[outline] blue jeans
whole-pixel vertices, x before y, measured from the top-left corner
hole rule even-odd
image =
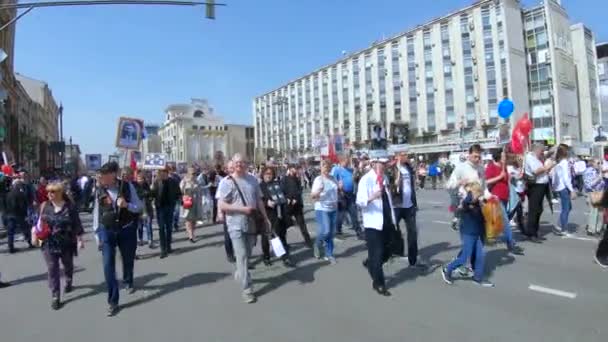
[[[502,239],[506,244],[508,248],[512,248],[516,245],[513,239],[512,231],[508,214],[507,213],[507,209],[508,201],[504,202],[505,201],[501,201],[502,214],[503,218],[503,232]]]
[[[171,253],[172,231],[172,226],[175,209],[174,205],[161,207],[157,207],[157,221],[159,228],[159,238],[161,250],[161,253]]]
[[[456,259],[447,265],[447,274],[451,275],[454,270],[466,263],[466,261],[472,257],[474,252],[475,257],[474,264],[474,275],[473,279],[476,281],[482,281],[483,279],[485,257],[483,249],[483,244],[480,236],[461,234],[462,244],[462,248]]]
[[[116,276],[116,267],[115,263],[116,251],[118,247],[122,259],[123,279],[123,283],[133,287],[133,279],[134,263],[137,245],[137,236],[136,223],[134,222],[119,229],[107,229],[101,225],[97,230],[97,234],[102,245],[102,250],[104,274],[106,284],[108,292],[108,304],[113,305],[118,305],[119,297],[119,285]]]
[[[144,241],[144,230],[145,228],[146,237],[146,241],[149,242],[153,242],[152,220],[152,217],[148,216],[146,217],[140,217],[138,221],[138,237],[139,241]]]
[[[176,232],[178,230],[179,226],[180,212],[181,206],[179,203],[175,205],[175,208],[173,214],[173,228]]]
[[[352,193],[344,193],[345,199],[344,204],[346,205],[338,211],[336,222],[336,231],[338,234],[342,234],[342,227],[345,215],[348,214],[350,217],[352,228],[355,232],[360,233],[361,229],[359,225],[356,203],[355,204],[356,196]]]
[[[317,234],[315,244],[320,249],[325,242],[325,257],[333,257],[334,244],[333,239],[335,233],[336,225],[337,211],[331,211],[315,210],[315,214],[317,223]]]
[[[569,214],[573,205],[571,203],[570,190],[566,188],[558,192],[559,194],[561,205],[561,210],[559,219],[559,223],[561,228],[564,232],[568,232],[568,226]]]

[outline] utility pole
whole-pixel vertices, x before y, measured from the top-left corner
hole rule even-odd
[[[81,6],[119,5],[138,5],[161,6],[188,6],[192,7],[197,6],[205,6],[207,19],[215,19],[215,10],[217,6],[227,6],[227,4],[220,3],[216,3],[215,0],[199,1],[181,1],[159,0],[84,0],[80,1],[56,1],[34,2],[21,2],[17,3],[0,5],[0,10],[17,9],[24,9],[26,10],[13,18],[1,27],[0,26],[0,31],[5,29],[17,21],[35,8],[50,7]]]

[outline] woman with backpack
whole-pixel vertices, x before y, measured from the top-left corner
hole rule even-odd
[[[41,243],[41,248],[48,270],[48,281],[52,297],[51,308],[56,311],[61,307],[60,294],[60,261],[63,266],[65,279],[64,295],[73,291],[73,259],[77,254],[77,250],[85,247],[82,237],[84,231],[78,213],[77,207],[65,194],[65,189],[62,183],[51,183],[46,188],[49,200],[40,205],[40,216],[37,224],[33,229],[33,239],[35,243]]]

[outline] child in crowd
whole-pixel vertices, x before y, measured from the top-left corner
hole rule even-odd
[[[462,203],[462,207],[460,217],[460,228],[462,243],[462,248],[457,258],[442,269],[442,274],[444,281],[448,284],[453,284],[452,272],[474,256],[474,274],[473,278],[474,282],[484,287],[494,287],[494,284],[483,280],[484,264],[484,260],[483,241],[485,233],[485,223],[481,208],[481,204],[483,201],[483,189],[478,182],[470,183],[465,186],[466,195]]]

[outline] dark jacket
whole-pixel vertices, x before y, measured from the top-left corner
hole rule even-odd
[[[468,192],[462,203],[463,207],[461,218],[461,222],[460,229],[461,233],[467,235],[483,237],[485,234],[485,222],[481,207],[479,202],[473,198],[472,192]]]
[[[77,207],[66,199],[64,206],[59,212],[56,213],[52,203],[47,201],[43,205],[41,216],[41,220],[48,224],[51,231],[51,236],[44,241],[43,248],[50,248],[52,252],[60,252],[67,249],[76,254],[77,249],[76,238],[84,233]]]
[[[99,208],[99,213],[100,223],[107,229],[119,229],[133,222],[137,219],[138,215],[131,212],[126,208],[120,208],[117,210],[115,201],[113,201],[106,187],[100,186],[97,190],[97,197]],[[129,204],[131,201],[131,191],[128,183],[121,180],[117,180],[117,186],[119,190],[119,197],[123,197]],[[107,202],[109,197],[111,204]]]
[[[267,213],[271,222],[274,222],[274,219],[278,219],[279,211],[283,217],[285,216],[286,202],[286,198],[280,185],[278,181],[272,181],[268,183],[264,182],[260,182],[260,187],[262,196],[262,200],[264,204]],[[274,201],[277,204],[273,207],[268,207],[268,201],[270,200]]]
[[[23,218],[27,217],[29,204],[28,201],[28,194],[27,185],[23,183],[19,182],[20,183],[13,184],[6,198],[6,202],[5,215],[10,217]]]
[[[175,207],[177,203],[181,198],[181,192],[178,181],[170,177],[164,180],[157,179],[152,187],[151,194],[154,200],[155,205],[157,209],[161,207]]]
[[[144,212],[147,216],[152,218],[154,217],[153,202],[154,198],[151,189],[150,185],[146,182],[142,184],[135,182],[133,184],[136,190],[138,196],[143,203],[144,207]]]
[[[389,179],[391,184],[390,188],[392,203],[394,207],[398,207],[402,204],[403,200],[402,201],[403,178],[400,177],[400,184],[395,184],[396,178],[399,172],[399,166],[397,165],[391,169],[389,173]],[[410,174],[410,182],[412,202],[414,208],[417,208],[416,185],[416,175],[413,169],[409,163],[406,163],[405,166]]]
[[[287,211],[290,213],[296,213],[303,209],[303,200],[302,193],[303,191],[299,177],[289,175],[282,178],[281,183],[281,188],[286,199],[289,200],[296,200],[296,205],[291,204],[287,206]]]

